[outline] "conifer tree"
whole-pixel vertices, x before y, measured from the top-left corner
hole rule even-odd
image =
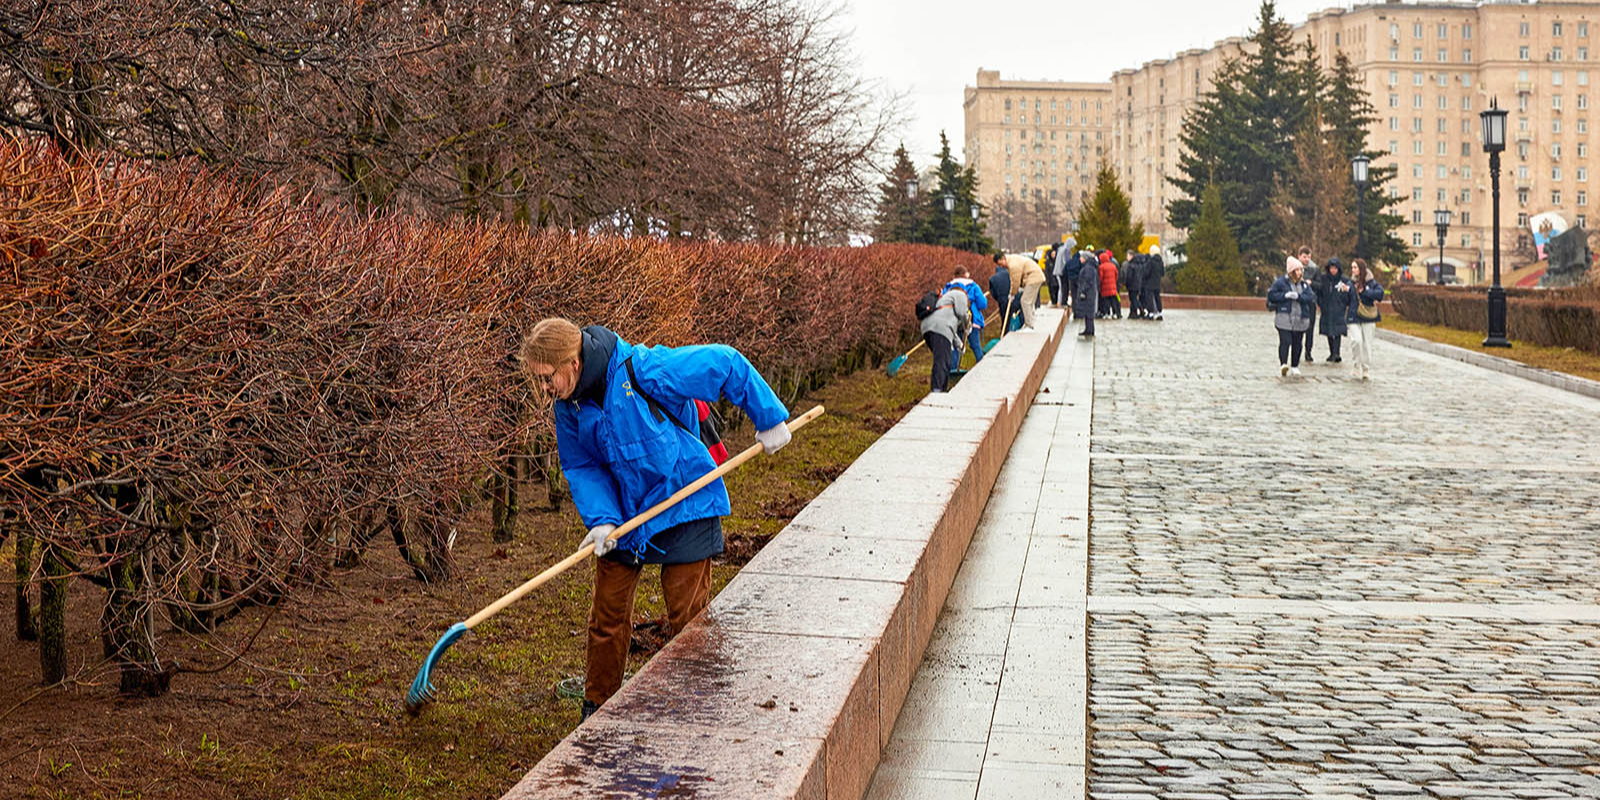
[[[1184,148],[1179,161],[1179,176],[1168,179],[1188,196],[1169,205],[1169,219],[1175,227],[1188,228],[1194,224],[1205,187],[1215,185],[1224,201],[1225,215],[1252,270],[1267,273],[1279,259],[1280,221],[1273,207],[1273,196],[1280,179],[1295,166],[1294,135],[1303,123],[1310,100],[1317,94],[1304,61],[1296,61],[1291,26],[1278,15],[1274,0],[1262,0],[1257,25],[1243,54],[1220,68],[1212,88],[1185,119],[1180,139]]]
[[[1114,171],[1106,164],[1098,171],[1095,191],[1085,202],[1078,216],[1080,225],[1079,242],[1110,250],[1116,258],[1121,259],[1125,251],[1137,248],[1144,236],[1143,224],[1132,224],[1130,211],[1131,202],[1118,184]]]
[[[1215,184],[1204,188],[1197,221],[1190,231],[1185,250],[1188,260],[1175,274],[1175,283],[1179,293],[1207,295],[1244,295],[1248,294],[1239,248],[1225,218],[1220,190]]]
[[[970,207],[977,203],[975,192],[976,176],[972,168],[965,168],[953,157],[947,135],[941,130],[940,141],[939,163],[934,173],[935,185],[920,199],[922,220],[920,239],[924,243],[948,246],[960,249],[976,249],[980,252],[992,247],[992,243],[983,235],[981,215],[976,226],[970,215]],[[954,198],[953,208],[946,211],[944,197],[948,194]]]
[[[902,142],[895,152],[895,164],[879,187],[880,194],[876,208],[872,233],[873,239],[880,242],[917,242],[922,228],[921,205],[909,196],[907,186],[916,176],[916,171]]]

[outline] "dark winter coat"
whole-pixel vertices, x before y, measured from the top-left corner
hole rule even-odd
[[[989,294],[994,300],[997,312],[1003,314],[1007,313],[1008,300],[1011,296],[1012,288],[1012,283],[1009,270],[1002,264],[996,266],[994,273],[988,281]],[[1011,314],[1021,313],[1014,301],[1009,310]]]
[[[1132,296],[1136,296],[1141,292],[1143,283],[1143,255],[1135,255],[1124,264],[1120,271],[1121,282]]]
[[[1291,283],[1287,276],[1279,276],[1269,290],[1267,297],[1268,304],[1275,312],[1275,326],[1280,329],[1301,332],[1309,330],[1316,307],[1316,296],[1308,282]],[[1291,291],[1299,293],[1297,298],[1290,298],[1286,295]]]
[[[1075,283],[1078,279],[1083,270],[1084,264],[1080,253],[1073,253],[1065,264],[1064,272],[1068,281]]]
[[[1365,285],[1360,287],[1357,298],[1353,298],[1348,307],[1346,319],[1348,324],[1353,324],[1380,321],[1381,312],[1376,319],[1369,320],[1361,319],[1357,313],[1359,303],[1365,303],[1375,306],[1382,301],[1386,292],[1376,279],[1368,279]]]
[[[1164,263],[1159,255],[1146,255],[1143,264],[1143,271],[1141,279],[1142,286],[1147,290],[1159,291],[1165,273]]]
[[[1322,335],[1330,337],[1342,337],[1348,335],[1347,317],[1349,304],[1353,302],[1354,288],[1353,284],[1341,275],[1330,275],[1323,273],[1324,279],[1319,286],[1314,285],[1321,311],[1319,330]]]
[[[1097,313],[1099,298],[1099,282],[1096,278],[1094,270],[1090,268],[1087,261],[1080,260],[1079,267],[1082,277],[1073,284],[1076,292],[1074,300],[1074,314],[1080,318],[1093,319]]]

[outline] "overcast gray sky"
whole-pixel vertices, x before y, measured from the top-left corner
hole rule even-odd
[[[919,169],[934,161],[940,129],[947,130],[958,159],[962,137],[962,88],[975,82],[977,69],[999,69],[1003,78],[1108,81],[1112,72],[1193,48],[1206,48],[1224,37],[1248,34],[1261,0],[931,0],[842,0],[840,27],[852,32],[863,73],[890,91],[905,94],[908,114],[902,137]],[[1347,0],[1278,0],[1278,14],[1296,25],[1313,11],[1351,5]]]

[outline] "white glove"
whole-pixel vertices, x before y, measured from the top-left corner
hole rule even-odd
[[[594,554],[597,558],[605,555],[615,549],[616,541],[609,538],[611,533],[616,529],[616,525],[603,524],[590,529],[583,543],[594,545]]]
[[[788,428],[787,424],[781,423],[771,428],[756,432],[755,437],[758,442],[762,444],[767,454],[773,454],[791,441],[792,435]]]
[[[1290,291],[1285,294],[1285,298],[1292,299],[1298,299],[1299,295],[1298,291]]]

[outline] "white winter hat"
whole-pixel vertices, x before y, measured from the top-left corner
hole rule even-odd
[[[1304,265],[1295,256],[1288,256],[1286,264],[1286,273],[1304,270]]]
[[[1161,251],[1159,246],[1152,246],[1149,251],[1149,255],[1154,256],[1161,256]]]

